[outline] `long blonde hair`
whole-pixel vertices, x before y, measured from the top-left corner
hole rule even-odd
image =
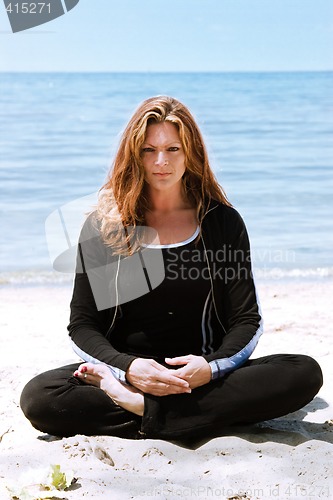
[[[149,207],[149,200],[146,195],[144,172],[141,149],[145,139],[147,126],[152,123],[170,122],[177,127],[185,156],[185,172],[182,179],[184,193],[188,200],[197,210],[197,217],[200,224],[212,199],[231,206],[222,188],[218,183],[210,167],[206,148],[200,131],[192,115],[186,106],[174,98],[166,96],[158,96],[147,99],[138,107],[125,129],[120,140],[120,144],[106,182],[101,188],[97,208],[97,216],[103,241],[114,248],[117,253],[128,253],[128,246],[130,238],[125,228],[134,228],[145,224],[145,214]],[[126,244],[124,246],[124,228]]]

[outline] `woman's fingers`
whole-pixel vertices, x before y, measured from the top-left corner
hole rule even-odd
[[[148,393],[155,395],[164,395],[190,392],[189,386],[188,382],[174,375],[171,370],[150,359],[137,358],[132,362],[127,371],[126,376],[128,382],[142,391]]]
[[[180,377],[188,381],[191,388],[193,389],[200,386],[204,385],[210,382],[212,374],[209,364],[202,356],[189,355],[183,357],[168,359],[167,364],[179,364],[183,363],[182,367],[175,370],[175,375]]]
[[[165,362],[169,365],[185,365],[190,362],[193,356],[192,355],[188,355],[186,356],[182,356],[171,358],[165,358]]]
[[[187,381],[180,378],[173,374],[171,374],[169,370],[166,372],[164,372],[158,375],[156,382],[157,383],[164,386],[178,388],[178,392],[182,392],[187,391],[185,390],[189,388],[189,384]]]

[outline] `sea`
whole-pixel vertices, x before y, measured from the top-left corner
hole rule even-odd
[[[107,175],[123,129],[140,102],[154,95],[172,95],[190,107],[204,136],[213,170],[231,202],[245,220],[250,239],[254,272],[261,280],[333,278],[333,72],[291,72],[249,73],[0,73],[0,223],[1,229],[0,284],[63,284],[72,281],[72,271],[60,272],[54,269],[55,257],[67,246],[76,244],[55,229],[60,217],[66,217],[69,208],[85,212],[90,210]]]

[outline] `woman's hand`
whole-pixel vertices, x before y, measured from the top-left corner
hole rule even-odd
[[[173,371],[174,375],[188,382],[191,389],[204,385],[210,382],[212,374],[211,369],[207,361],[201,356],[187,355],[173,358],[166,358],[165,360],[168,365],[176,366],[179,365],[185,365],[180,368]]]
[[[151,359],[137,358],[130,365],[126,373],[126,379],[130,384],[143,392],[158,396],[162,396],[174,394],[187,393],[191,392],[189,382],[178,375],[175,375],[175,371],[165,367]]]

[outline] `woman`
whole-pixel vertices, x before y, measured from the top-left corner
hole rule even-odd
[[[76,434],[173,439],[223,432],[229,425],[251,423],[274,418],[299,409],[312,400],[322,384],[321,368],[312,358],[301,355],[273,355],[250,360],[262,331],[262,320],[252,276],[248,236],[242,219],[228,201],[211,170],[202,136],[189,110],[177,100],[169,97],[154,97],[145,101],[137,110],[126,127],[108,180],[101,190],[97,210],[88,217],[81,232],[69,328],[74,349],[84,362],[49,371],[36,377],[24,388],[21,399],[22,410],[36,429],[59,436],[68,436]]]

